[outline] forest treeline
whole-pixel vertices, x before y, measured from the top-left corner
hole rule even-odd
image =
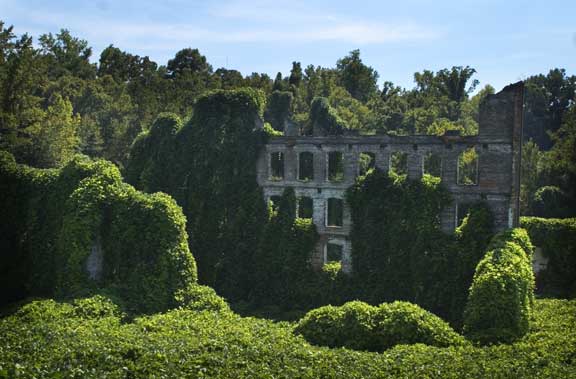
[[[306,66],[294,61],[289,76],[278,73],[274,79],[262,72],[245,76],[233,69],[221,68],[215,69],[197,49],[184,48],[164,65],[109,45],[96,60],[87,41],[75,37],[67,30],[41,35],[36,41],[28,34],[17,35],[12,27],[0,22],[0,149],[10,151],[19,162],[42,168],[63,166],[76,153],[108,159],[123,168],[134,140],[141,133],[148,130],[160,112],[172,112],[185,121],[192,117],[195,103],[200,95],[210,90],[249,87],[262,90],[268,98],[264,117],[275,129],[281,129],[282,118],[289,118],[303,129],[310,123],[312,99],[323,96],[328,102],[340,124],[367,134],[382,131],[397,134],[442,134],[447,130],[457,130],[466,135],[478,133],[478,106],[486,95],[496,92],[489,84],[475,92],[480,82],[474,78],[475,68],[458,66],[435,71],[425,70],[414,74],[414,89],[404,89],[388,81],[378,84],[379,73],[362,62],[359,49],[336,61],[335,67]],[[525,137],[522,192],[523,214],[551,217],[564,217],[575,215],[576,181],[576,113],[575,109],[576,76],[567,74],[564,69],[553,69],[545,74],[537,74],[526,79],[525,112]]]

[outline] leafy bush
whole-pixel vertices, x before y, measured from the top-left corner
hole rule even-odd
[[[527,230],[531,240],[534,245],[542,249],[542,253],[548,260],[547,268],[538,275],[538,292],[544,295],[551,296],[572,298],[576,297],[576,218],[564,219],[548,219],[532,217],[521,217],[521,226]]]
[[[268,100],[266,109],[264,114],[265,120],[269,122],[274,131],[284,132],[284,125],[291,113],[291,110],[294,97],[292,93],[287,91],[273,91]]]
[[[309,121],[313,131],[314,135],[341,135],[348,129],[348,125],[341,119],[330,105],[328,99],[321,97],[315,97],[310,106]]]
[[[495,236],[489,245],[490,249],[477,266],[464,315],[464,334],[472,340],[482,343],[510,342],[521,337],[527,333],[533,304],[534,279],[529,254],[516,241],[530,248],[525,238],[525,233],[521,231],[505,231]]]
[[[531,264],[531,260],[533,256],[534,252],[534,247],[529,236],[527,231],[522,228],[513,228],[501,232],[494,236],[490,242],[488,246],[488,250],[491,250],[500,246],[501,246],[507,242],[512,242],[520,246],[525,253],[529,263]]]
[[[339,307],[325,306],[308,312],[295,328],[295,332],[302,334],[306,340],[313,344],[334,347],[346,347],[359,350],[382,351],[399,344],[407,344],[422,343],[433,346],[449,346],[463,343],[463,338],[453,331],[448,324],[436,316],[411,303],[404,302],[384,303],[377,307],[371,306],[360,301],[352,301]]]
[[[74,316],[84,319],[97,319],[107,317],[123,317],[124,315],[119,305],[110,298],[100,295],[96,295],[92,297],[76,299],[72,303]]]
[[[561,218],[573,216],[574,212],[569,205],[572,203],[572,199],[558,187],[554,186],[545,186],[538,189],[534,194],[532,202],[533,215],[538,217],[551,218]]]
[[[132,147],[126,171],[127,180],[138,189],[148,192],[161,190],[176,199],[187,219],[188,242],[198,264],[200,282],[211,286],[231,300],[246,299],[254,286],[253,269],[253,254],[266,220],[266,206],[256,179],[257,160],[260,148],[267,138],[267,134],[262,128],[262,117],[266,98],[263,92],[248,87],[233,91],[215,91],[204,94],[197,99],[191,119],[180,128],[180,120],[170,115],[159,117],[150,132],[139,137]]]
[[[374,329],[376,344],[381,350],[386,349],[399,344],[410,344],[421,343],[432,346],[444,347],[462,344],[465,340],[458,334],[444,321],[438,317],[414,304],[407,302],[398,301],[391,303],[384,303],[379,306],[374,318]]]
[[[175,306],[174,292],[196,282],[196,265],[188,248],[184,217],[181,210],[169,196],[160,193],[151,195],[143,194],[123,182],[117,167],[106,161],[93,161],[78,156],[60,170],[45,171],[16,164],[6,156],[0,160],[1,182],[9,185],[0,187],[2,202],[15,201],[14,205],[7,208],[6,218],[13,217],[18,221],[1,226],[10,237],[5,245],[7,261],[20,265],[24,275],[18,279],[31,295],[83,296],[104,290],[123,299],[129,312],[155,312]],[[21,220],[19,214],[26,215],[27,220]]]
[[[120,317],[86,318],[75,317],[70,311],[73,305],[46,300],[35,304],[35,308],[43,304],[42,318],[24,319],[15,315],[0,318],[0,377],[12,378],[55,377],[109,378],[190,377],[229,377],[369,378],[376,377],[399,378],[415,377],[430,378],[570,378],[575,376],[573,361],[576,348],[576,302],[563,300],[537,300],[532,328],[527,336],[514,344],[479,347],[468,344],[442,348],[420,344],[396,346],[379,354],[342,349],[310,346],[301,336],[295,335],[291,324],[252,318],[242,318],[232,313],[202,312],[178,309],[159,314],[137,318],[132,322],[120,322]]]
[[[375,350],[373,332],[373,319],[376,308],[360,301],[353,301],[338,307],[328,305],[309,311],[299,322],[295,330],[296,333],[303,335],[306,340],[312,344],[331,347],[347,347],[359,350]]]
[[[199,285],[192,285],[185,289],[177,291],[175,298],[180,307],[188,310],[199,311],[205,311],[228,312],[230,311],[230,307],[222,297],[218,296],[216,292],[211,287]]]

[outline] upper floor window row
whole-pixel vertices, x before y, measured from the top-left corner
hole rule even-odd
[[[458,185],[478,185],[478,154],[475,147],[469,147],[458,156],[456,181]],[[345,177],[343,152],[336,151],[326,153],[326,179],[330,182],[342,182]],[[297,179],[305,182],[315,180],[315,154],[311,152],[300,152],[298,156],[298,166]],[[441,178],[443,167],[441,155],[431,152],[423,156],[421,162],[422,174]],[[285,179],[285,157],[283,152],[272,152],[269,158],[269,179],[276,181]],[[408,153],[397,151],[390,154],[389,163],[389,171],[399,175],[408,175]],[[360,153],[358,161],[358,175],[363,175],[376,167],[375,163],[376,158],[374,153]]]

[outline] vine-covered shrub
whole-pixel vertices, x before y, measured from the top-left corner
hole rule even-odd
[[[317,276],[310,267],[309,258],[315,246],[318,237],[315,226],[310,219],[296,218],[296,200],[293,188],[287,188],[278,202],[276,210],[269,208],[269,219],[261,236],[260,242],[255,253],[254,267],[255,287],[252,294],[255,302],[261,305],[276,305],[287,309],[297,307],[304,307],[308,306],[310,296],[306,292],[310,290],[309,285],[312,277]]]
[[[230,307],[223,298],[217,295],[215,291],[211,287],[199,285],[192,285],[187,288],[182,289],[177,291],[175,298],[182,308],[195,311],[205,311],[228,312],[230,311]]]
[[[528,233],[526,229],[520,228],[511,228],[503,231],[497,234],[493,237],[488,245],[487,249],[490,250],[497,248],[501,246],[507,242],[512,242],[520,246],[526,254],[527,261],[531,264],[534,251],[534,247]]]
[[[339,117],[329,103],[328,99],[321,97],[317,97],[312,100],[309,117],[309,122],[313,130],[315,135],[342,135],[348,127],[344,121]]]
[[[434,266],[442,263],[447,238],[441,233],[438,216],[441,210],[449,201],[448,193],[441,187],[431,182],[402,179],[395,180],[379,169],[375,169],[369,174],[360,178],[347,192],[347,201],[350,206],[353,227],[350,236],[352,244],[352,260],[354,276],[361,279],[362,298],[371,303],[377,303],[402,299],[413,301],[417,298],[421,298],[430,275],[434,270]]]
[[[75,318],[87,320],[93,319],[112,318],[123,318],[124,314],[120,306],[106,296],[98,295],[86,298],[79,298],[74,300],[69,303],[60,303],[52,299],[36,300],[30,302],[22,306],[15,312],[13,317],[17,318],[22,322],[48,322],[60,318]]]
[[[244,318],[232,313],[191,311],[186,309],[176,309],[121,322],[120,317],[82,318],[60,312],[63,308],[72,308],[68,303],[54,304],[27,321],[12,315],[0,318],[0,378],[29,378],[78,377],[89,379],[112,378],[152,378],[156,377],[179,378],[191,377],[230,378],[266,377],[283,378],[559,378],[572,378],[574,374],[574,344],[576,340],[576,300],[539,299],[536,303],[533,332],[511,345],[487,346],[481,347],[470,344],[441,348],[420,344],[396,346],[379,354],[367,352],[312,346],[299,335],[294,335],[292,324],[256,318]]]
[[[355,298],[375,304],[397,300],[410,301],[448,320],[455,326],[460,326],[468,292],[477,263],[481,259],[492,234],[493,222],[492,214],[485,203],[471,204],[467,216],[453,235],[445,235],[440,229],[440,211],[452,201],[448,193],[437,178],[425,174],[421,180],[412,180],[403,175],[388,174],[376,168],[358,179],[355,185],[347,191],[347,200],[350,206],[353,225],[351,235]]]
[[[306,340],[314,344],[332,347],[346,347],[359,350],[382,351],[399,344],[407,344],[422,343],[427,345],[444,347],[463,343],[463,338],[451,329],[449,325],[438,317],[413,304],[406,302],[383,303],[379,306],[372,306],[360,301],[353,301],[338,307],[329,305],[308,312],[298,323],[295,332],[303,335]]]
[[[361,301],[353,301],[340,306],[327,305],[310,311],[298,322],[295,332],[302,335],[309,342],[313,344],[331,347],[346,347],[359,350],[377,350],[377,346],[375,346],[373,332],[373,319],[376,312],[376,308]]]
[[[468,296],[468,291],[472,283],[473,278],[478,262],[484,257],[488,245],[493,235],[493,218],[492,213],[487,204],[482,202],[478,202],[469,205],[467,214],[460,225],[456,228],[455,233],[456,240],[453,246],[454,251],[452,276],[450,302],[450,319],[456,326],[461,327],[462,317]]]
[[[283,133],[286,120],[290,117],[293,99],[293,95],[292,92],[286,91],[273,91],[269,98],[264,115],[265,120],[270,123],[273,129]]]
[[[109,162],[76,158],[59,171],[44,171],[15,164],[9,157],[3,156],[0,166],[1,182],[7,184],[1,188],[2,201],[7,203],[16,199],[16,207],[9,208],[6,217],[20,218],[19,213],[26,214],[26,222],[1,226],[19,243],[9,240],[1,258],[11,263],[19,261],[25,274],[20,280],[25,287],[25,295],[43,295],[76,296],[102,290],[121,297],[130,312],[151,312],[163,310],[178,305],[174,296],[177,290],[191,286],[196,282],[196,269],[194,260],[188,248],[184,217],[180,209],[170,197],[164,194],[146,195],[123,183],[118,169]]]
[[[545,186],[538,189],[534,194],[532,201],[533,216],[548,218],[562,218],[574,216],[574,211],[571,205],[573,201],[567,194],[558,187],[554,186]]]
[[[489,250],[477,266],[464,315],[464,333],[472,340],[482,343],[510,342],[521,337],[527,333],[533,304],[534,278],[529,257],[530,253],[525,251],[519,242],[530,248],[521,231],[508,231],[495,236],[489,246]]]
[[[444,347],[463,344],[464,339],[458,334],[444,321],[440,318],[414,304],[407,302],[398,301],[391,303],[385,303],[380,305],[375,315],[374,320],[376,339],[376,344],[385,349],[400,344],[408,344],[421,343],[432,346]]]
[[[246,299],[254,285],[253,268],[254,264],[253,257],[262,229],[266,223],[266,205],[256,179],[256,163],[260,147],[266,140],[262,119],[266,96],[260,91],[248,88],[231,91],[214,91],[200,97],[195,106],[191,120],[181,128],[177,127],[178,121],[165,116],[156,121],[168,126],[170,133],[162,133],[164,145],[154,142],[153,128],[148,135],[144,135],[134,144],[127,167],[127,180],[137,188],[147,191],[161,189],[174,197],[182,207],[188,221],[187,225],[190,247],[198,263],[200,282],[214,288],[231,300]],[[162,172],[160,187],[149,186],[156,172]]]
[[[546,269],[538,275],[537,282],[538,284],[537,289],[539,293],[550,296],[574,298],[576,295],[576,218],[562,219],[548,219],[532,217],[521,217],[521,226],[526,229],[533,244],[542,249],[542,253],[548,260]]]
[[[130,156],[125,171],[126,180],[130,183],[138,183],[143,191],[149,192],[167,191],[175,185],[171,172],[174,166],[174,153],[175,139],[177,134],[182,127],[182,122],[177,115],[169,113],[162,113],[157,117],[149,131],[141,133],[134,141],[130,151]]]

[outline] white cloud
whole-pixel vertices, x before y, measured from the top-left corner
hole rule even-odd
[[[24,26],[29,30],[39,30],[45,26],[48,31],[66,27],[74,35],[88,40],[92,46],[113,44],[136,50],[175,50],[198,43],[257,43],[270,42],[302,44],[324,42],[339,42],[359,45],[428,40],[442,38],[443,31],[419,25],[413,22],[395,23],[387,23],[364,19],[355,19],[324,13],[301,2],[280,0],[275,2],[256,0],[249,5],[236,1],[229,2],[216,8],[208,8],[205,14],[199,14],[195,17],[194,24],[162,21],[152,21],[136,17],[123,17],[119,15],[104,18],[102,14],[76,14],[73,9],[63,12],[48,12],[43,9],[32,9],[19,7],[12,5],[12,13],[24,16],[30,25]]]

